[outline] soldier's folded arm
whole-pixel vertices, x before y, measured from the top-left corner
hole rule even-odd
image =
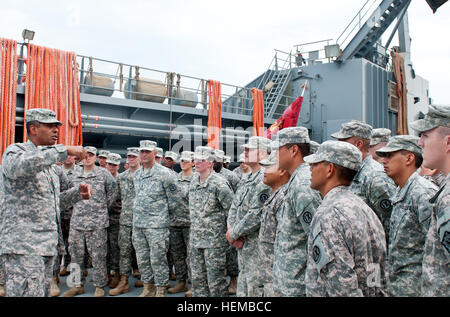
[[[68,156],[65,146],[61,145],[40,147],[34,151],[27,151],[16,144],[11,146],[10,146],[4,156],[3,165],[3,169],[6,176],[11,179],[26,178],[31,178],[45,169],[58,162],[64,161]]]

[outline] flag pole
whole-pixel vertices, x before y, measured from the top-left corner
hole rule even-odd
[[[301,96],[302,97],[303,97],[305,92],[307,88],[307,86],[309,82],[310,81],[306,80],[304,85],[303,86],[303,90]]]

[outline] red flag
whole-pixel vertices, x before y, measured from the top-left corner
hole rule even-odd
[[[265,137],[271,139],[272,135],[276,135],[278,132],[284,128],[295,127],[297,124],[303,100],[303,95],[295,100],[284,112],[282,116],[270,127],[265,131]]]

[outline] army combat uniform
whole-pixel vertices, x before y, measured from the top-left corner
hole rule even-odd
[[[222,168],[219,173],[219,174],[224,176],[227,180],[231,186],[234,193],[237,191],[237,187],[239,183],[240,179],[236,174],[229,170],[224,167],[222,167]]]
[[[194,297],[224,297],[228,295],[225,275],[227,241],[225,236],[227,227],[226,226],[227,214],[231,204],[233,196],[232,191],[224,179],[215,173],[211,173],[206,180],[200,181],[200,175],[196,173],[191,183],[189,190],[189,206],[191,223],[190,242],[190,252],[189,252],[192,275],[192,292]]]
[[[450,174],[448,174],[444,183],[436,194],[429,202],[433,204],[433,208],[430,225],[426,238],[422,270],[422,296],[435,296],[449,297],[450,281],[450,178]],[[445,127],[450,128],[450,106],[434,106],[432,105],[424,119],[410,123],[410,127],[419,132],[424,132],[429,131],[438,127]]]
[[[424,249],[424,254],[422,270],[422,296],[437,296],[448,297],[450,294],[450,281],[449,277],[450,273],[450,174],[447,175],[445,183],[430,201],[434,206],[432,213],[431,221],[429,229],[427,233],[426,241]]]
[[[390,291],[390,296],[421,296],[422,267],[423,253],[426,235],[429,227],[432,210],[432,206],[429,201],[435,194],[437,190],[436,186],[419,175],[417,170],[409,178],[402,188],[398,187],[392,199],[393,208],[390,220],[390,234],[388,248],[389,276],[390,283],[389,287]],[[386,145],[386,146],[377,150],[377,155],[383,157],[388,153],[404,150],[408,151],[412,153],[422,154],[422,150],[418,145],[419,138],[407,135],[393,136]]]
[[[119,241],[120,221],[120,217],[122,209],[121,188],[120,189],[119,175],[116,175],[116,177],[113,176],[117,186],[116,192],[117,190],[116,200],[112,204],[108,210],[109,214],[109,226],[107,229],[108,238],[107,257],[107,266],[108,274],[111,270],[115,271],[119,271],[120,255]]]
[[[92,189],[92,194],[90,200],[78,202],[74,207],[71,219],[69,239],[69,251],[72,257],[72,262],[80,265],[80,279],[75,281],[75,286],[80,287],[83,283],[85,278],[82,272],[85,268],[84,266],[85,246],[92,257],[92,263],[94,272],[93,279],[93,285],[98,288],[104,288],[108,282],[107,271],[107,229],[109,225],[109,220],[108,209],[113,203],[117,196],[117,184],[110,172],[103,168],[95,165],[92,171],[84,170],[74,178],[74,184],[85,183],[91,185]]]
[[[285,188],[285,198],[282,206],[276,215],[277,221],[277,228],[274,249],[273,280],[273,284],[275,295],[286,297],[306,296],[305,283],[305,277],[307,253],[307,241],[309,229],[312,219],[321,201],[320,194],[316,191],[311,189],[310,184],[311,172],[308,164],[304,163],[299,165],[290,178]],[[306,128],[297,127],[295,128],[287,128],[280,131],[273,145],[273,149],[278,149],[282,146],[289,144],[308,144],[310,141]]]
[[[70,221],[73,210],[73,206],[66,210],[61,210],[61,223],[62,235],[64,243],[65,249],[64,259],[59,258],[58,265],[61,265],[61,262],[63,262],[63,266],[67,268],[71,262],[71,257],[69,251],[69,245],[68,240],[70,228]],[[64,166],[61,167],[62,171],[66,173],[67,177],[73,182],[74,177],[77,173],[80,174],[83,168],[75,164],[72,168],[68,169],[64,168]]]
[[[8,147],[3,156],[2,174],[3,173],[5,205],[0,236],[0,254],[4,255],[6,279],[6,295],[12,297],[30,296],[37,297],[48,296],[54,261],[54,257],[58,255],[57,247],[59,242],[60,214],[60,209],[68,208],[81,199],[79,187],[73,187],[64,192],[60,192],[60,177],[55,172],[51,165],[66,159],[67,155],[66,149],[63,145],[37,147],[29,140],[28,142],[14,144]],[[28,120],[34,117],[34,111],[43,112],[42,116],[49,116],[46,109],[34,109],[26,111]]]
[[[170,235],[170,247],[174,261],[176,279],[179,281],[188,281],[188,261],[189,239],[190,224],[189,205],[189,187],[194,175],[184,176],[182,172],[177,175],[176,182],[169,187],[170,191],[169,200]]]
[[[307,296],[388,296],[388,284],[386,241],[384,230],[380,221],[372,210],[346,186],[336,186],[327,192],[312,221],[308,239],[308,251],[306,277],[305,279]],[[354,146],[345,142],[333,141],[326,141],[321,145],[316,153],[305,158],[308,163],[317,163],[325,161],[357,171],[361,165],[361,152]]]
[[[168,169],[159,164],[155,163],[151,168],[147,169],[142,167],[134,173],[133,177],[136,196],[133,208],[133,235],[132,239],[136,252],[139,270],[141,274],[143,282],[161,287],[168,285],[169,271],[167,259],[167,255],[169,244],[169,224],[168,197],[170,194],[170,186],[175,184],[175,178],[173,173]]]
[[[133,209],[135,197],[135,190],[133,180],[133,174],[129,169],[119,175],[120,188],[122,203],[122,210],[120,216],[119,242],[120,258],[119,267],[120,265],[120,275],[130,275],[133,261],[133,254],[134,250],[132,242]]]
[[[284,201],[285,185],[283,185],[274,192],[272,194],[264,204],[262,211],[260,228],[258,241],[259,255],[259,273],[258,280],[259,284],[263,289],[263,293],[265,297],[274,297],[273,286],[273,273],[274,251],[274,245],[276,236],[277,222],[276,216]]]
[[[392,203],[391,198],[394,194],[396,186],[393,182],[385,173],[382,165],[377,162],[369,155],[363,160],[362,167],[355,177],[350,187],[350,190],[365,201],[368,206],[376,213],[382,223],[386,233],[387,238],[389,235],[389,227],[390,215],[392,211]],[[340,131],[331,135],[334,138],[341,140],[355,136],[364,139],[370,140],[372,133],[372,127],[362,122],[352,121],[347,123],[343,124]]]
[[[263,205],[271,194],[271,188],[263,183],[264,169],[262,166],[258,171],[250,174],[243,186],[234,197],[229,213],[227,224],[231,229],[229,234],[232,240],[244,239],[244,246],[237,250],[238,256],[239,272],[237,290],[237,296],[244,297],[262,296],[262,291],[258,286],[258,267],[259,263],[258,248],[258,238],[261,219],[261,213]],[[241,146],[244,148],[270,150],[271,141],[267,138],[254,136],[249,139],[249,143]]]

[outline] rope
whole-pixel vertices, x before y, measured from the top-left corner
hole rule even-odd
[[[77,62],[75,53],[28,44],[27,49],[27,66],[25,94],[25,111],[34,108],[45,108],[53,110],[57,115],[58,119],[63,125],[60,129],[58,143],[69,145],[82,145],[82,134],[80,100],[79,84],[78,75],[79,66]],[[26,128],[24,126],[24,141],[27,140]]]
[[[7,147],[15,141],[16,102],[17,76],[17,65],[18,57],[16,53],[17,51],[17,42],[13,40],[5,39],[0,38],[0,102],[2,109],[0,116],[0,127],[1,131],[0,146],[1,154],[2,156]],[[0,158],[0,164],[1,162],[1,156]]]
[[[219,149],[219,144],[221,131],[222,127],[221,118],[222,111],[221,88],[221,83],[218,81],[209,80],[208,83],[209,108],[208,113],[208,146],[209,146],[215,149]]]
[[[263,98],[263,91],[256,88],[252,88],[251,92],[253,100],[253,136],[263,136],[264,132],[264,119]]]

